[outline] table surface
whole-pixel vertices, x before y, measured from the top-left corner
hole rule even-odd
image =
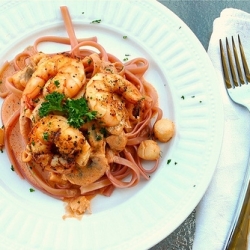
[[[220,16],[221,11],[226,8],[235,8],[243,10],[250,13],[250,1],[234,0],[219,0],[215,1],[203,0],[157,0],[173,12],[186,23],[196,36],[199,40],[205,49],[207,50],[211,34],[212,34],[213,24],[214,19]],[[195,209],[191,215],[187,218],[181,226],[174,231],[171,235],[167,237],[155,246],[150,249],[152,250],[191,250],[193,241],[192,237],[190,238],[191,234],[193,234],[195,230]]]

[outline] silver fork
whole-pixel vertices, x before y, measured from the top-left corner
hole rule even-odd
[[[247,107],[250,112],[250,75],[249,70],[241,41],[238,34],[238,42],[240,53],[238,55],[236,45],[232,36],[232,42],[233,54],[228,40],[226,37],[226,49],[227,53],[225,53],[221,39],[220,40],[220,44],[221,60],[223,69],[225,84],[228,93],[230,97],[233,101],[246,107]],[[246,171],[239,198],[237,206],[232,223],[224,246],[224,250],[235,249],[235,250],[240,249],[242,250],[247,249],[247,244],[248,228],[250,208],[250,166],[248,162],[248,166]]]

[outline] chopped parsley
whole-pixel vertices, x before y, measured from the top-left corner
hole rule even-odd
[[[100,133],[105,137],[107,137],[108,133],[107,129],[105,127],[101,127],[103,128],[100,128]]]
[[[98,20],[94,20],[90,23],[101,23],[101,19],[96,19]]]
[[[186,98],[183,96],[180,97],[184,100]]]
[[[57,87],[61,86],[60,85],[60,82],[57,80],[55,80],[54,83],[56,86]]]
[[[101,135],[97,135],[96,138],[97,142],[98,141],[102,140],[102,136]]]
[[[168,159],[167,164],[170,164],[171,160],[172,159]]]
[[[125,35],[124,34],[123,39],[126,39],[129,38]]]
[[[78,98],[80,99],[67,99],[64,108],[67,114],[68,118],[68,123],[72,126],[78,128],[83,124],[94,119],[95,119],[96,115],[97,115],[97,111],[90,111],[87,104],[86,99],[82,98]]]
[[[31,192],[35,192],[35,189],[31,188],[28,190]]]
[[[14,171],[15,171],[14,167],[15,166],[11,165],[11,170]]]
[[[42,103],[40,108],[39,111],[39,117],[43,117],[55,112],[58,113],[58,112],[67,117],[68,121],[69,124],[74,127],[77,128],[81,127],[81,125],[85,123],[94,119],[95,119],[96,115],[97,115],[97,111],[90,111],[89,107],[88,107],[86,99],[82,98],[76,99],[65,98],[67,97],[63,94],[56,92],[52,92],[54,93],[48,94],[45,98],[45,102]]]
[[[48,132],[44,132],[43,135],[43,139],[46,141],[48,141],[49,137],[49,133]]]
[[[40,108],[39,111],[39,116],[42,117],[46,116],[52,112],[59,111],[63,112],[63,106],[62,104],[65,97],[63,94],[57,92],[53,92],[53,93],[47,95],[45,98],[46,101],[42,103]]]

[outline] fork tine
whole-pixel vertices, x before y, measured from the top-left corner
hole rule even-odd
[[[242,44],[241,43],[240,37],[238,34],[238,38],[240,50],[241,55],[243,64],[243,66],[247,80],[250,81],[250,75],[248,66],[245,55]]]
[[[228,59],[229,64],[232,76],[233,82],[234,82],[234,86],[239,86],[237,77],[235,71],[233,60],[232,58],[232,54],[229,46],[228,40],[226,37],[226,44]],[[238,56],[237,57],[238,59]]]
[[[222,64],[224,76],[225,84],[228,89],[232,87],[230,80],[229,73],[227,68],[226,59],[222,43],[221,39],[219,40],[220,44],[220,52]]]
[[[239,61],[239,59],[237,51],[233,37],[232,38],[232,42],[234,54],[236,66],[238,74],[241,84],[244,84],[245,82],[244,77],[242,73],[241,67]]]

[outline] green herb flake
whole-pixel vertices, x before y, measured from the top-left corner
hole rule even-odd
[[[124,58],[123,61],[128,61],[128,58]]]
[[[35,189],[31,188],[28,190],[31,192],[35,192]]]
[[[90,23],[101,23],[101,19],[96,19],[98,20],[94,20]]]
[[[124,34],[123,39],[126,39],[129,38],[125,35]]]
[[[97,142],[98,141],[102,140],[102,136],[101,135],[97,135],[96,138]]]
[[[108,133],[107,129],[105,127],[101,127],[103,128],[100,128],[100,133],[105,137],[107,137]]]
[[[167,164],[170,164],[171,160],[172,159],[168,159]]]
[[[66,111],[68,120],[68,123],[72,126],[76,128],[80,128],[82,124],[83,124],[96,118],[97,112],[98,111],[90,111],[90,110],[87,104],[86,99],[82,98],[78,98],[80,99],[67,99],[64,109]]]
[[[186,98],[183,96],[180,97],[184,100]]]
[[[14,171],[15,171],[14,167],[15,166],[11,165],[11,170]]]
[[[54,83],[58,89],[59,85],[60,87],[60,82],[57,80],[55,80]]]
[[[39,111],[39,115],[41,118],[46,116],[50,114],[51,112],[58,111],[63,111],[62,102],[64,98],[64,95],[58,92],[54,92],[50,94],[48,94],[45,98],[45,102],[42,103],[40,108]]]
[[[48,141],[49,137],[49,133],[48,132],[44,132],[43,135],[43,139],[46,141]]]

